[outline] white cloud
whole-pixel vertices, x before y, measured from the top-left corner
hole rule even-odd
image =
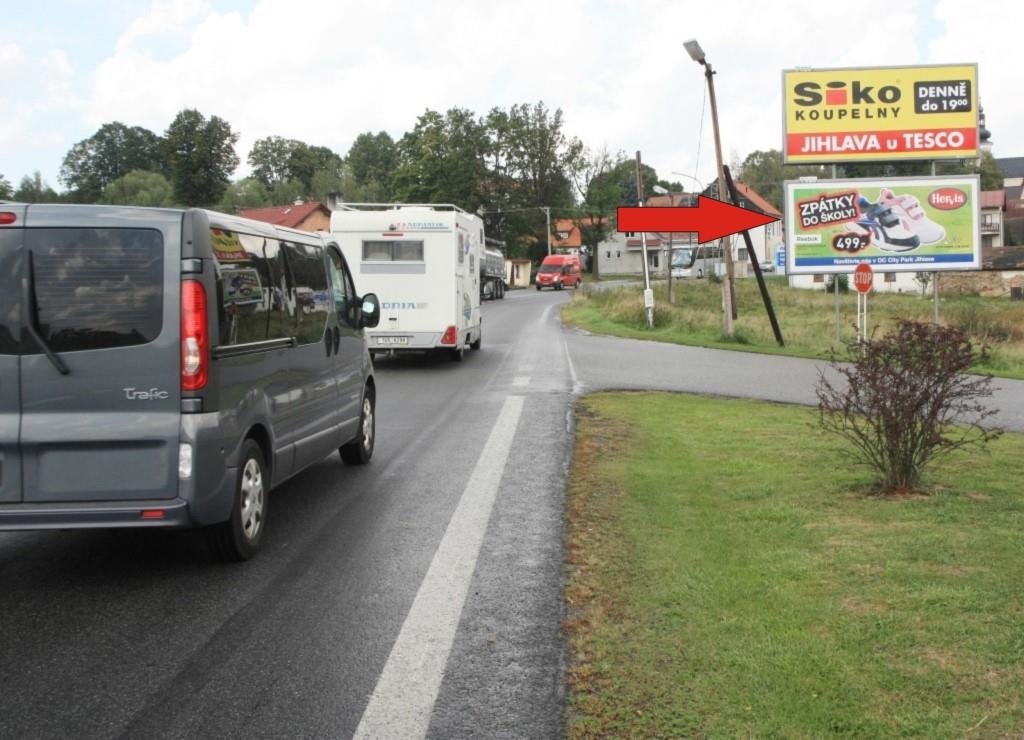
[[[383,129],[399,137],[426,108],[466,107],[482,114],[492,107],[539,100],[565,111],[566,129],[595,148],[637,150],[665,176],[674,169],[713,178],[713,147],[709,120],[705,122],[699,168],[695,161],[704,85],[702,69],[689,60],[680,43],[697,36],[715,67],[725,155],[781,146],[781,70],[799,66],[829,67],[976,60],[981,64],[981,91],[999,152],[1005,156],[1024,151],[1024,104],[1013,79],[1012,55],[1024,14],[1016,3],[909,0],[883,9],[851,9],[850,4],[811,2],[696,2],[692,0],[528,0],[500,4],[450,0],[427,3],[398,0],[323,3],[312,0],[258,0],[248,14],[216,12],[200,0],[158,1],[130,24],[111,55],[97,69],[86,113],[91,126],[115,119],[163,131],[178,110],[188,106],[226,118],[242,135],[238,149],[243,161],[254,140],[273,134],[296,138],[344,152],[358,132]],[[168,54],[168,34],[177,46]]]
[[[991,0],[978,4],[965,4],[944,0],[938,3],[935,14],[945,25],[945,33],[929,45],[927,61],[934,63],[978,62],[979,68],[979,95],[985,111],[987,127],[992,132],[993,154],[997,157],[1024,156],[1024,97],[1022,93],[1020,52],[1021,32],[1024,27],[1024,7],[1020,3]]]

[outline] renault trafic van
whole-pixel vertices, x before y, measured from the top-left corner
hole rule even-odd
[[[347,464],[366,464],[374,450],[375,382],[362,328],[376,325],[381,311],[375,295],[358,296],[341,250],[327,237],[206,211],[97,206],[0,204],[0,530],[126,527],[205,527],[212,550],[226,559],[244,560],[256,553],[266,529],[270,489],[336,449]]]

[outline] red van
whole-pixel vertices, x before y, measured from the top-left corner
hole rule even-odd
[[[555,290],[560,290],[564,287],[576,288],[580,285],[582,278],[581,264],[578,256],[572,255],[549,255],[543,261],[536,276],[535,286],[538,291],[543,287],[550,287]]]

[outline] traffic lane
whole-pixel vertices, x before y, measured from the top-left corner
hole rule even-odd
[[[611,337],[567,329],[566,336],[572,357],[586,391],[623,389],[634,390],[663,390],[748,398],[813,406],[818,404],[815,388],[822,373],[841,386],[843,380],[826,361],[695,347],[658,342]],[[993,380],[993,394],[984,404],[999,411],[988,423],[1013,431],[1024,431],[1024,381],[998,378]]]
[[[345,734],[352,732],[457,498],[459,480],[474,461],[473,451],[500,399],[485,393],[467,408],[474,384],[498,375],[504,352],[475,352],[463,364],[423,362],[422,373],[380,370],[381,397],[377,458],[365,469],[347,469],[331,457],[274,492],[265,553],[245,566],[211,565],[197,533],[141,532],[14,533],[0,535],[0,573],[5,607],[0,614],[0,658],[7,669],[0,677],[0,735],[71,734],[100,737],[128,734],[256,736]],[[494,316],[507,312],[515,335],[520,312],[488,311],[491,342],[501,345],[503,323]],[[405,464],[380,466],[385,458]]]
[[[534,294],[529,300],[545,307],[539,317],[528,322],[502,378],[492,389],[500,395],[520,394],[525,400],[519,427],[476,567],[427,736],[437,738],[551,738],[563,736],[565,652],[561,629],[564,613],[562,562],[563,558],[564,493],[572,449],[571,408],[573,381],[557,309],[568,297]]]

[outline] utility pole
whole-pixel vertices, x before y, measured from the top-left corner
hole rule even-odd
[[[654,296],[651,288],[646,235],[646,231],[641,231],[642,262],[644,281],[644,290],[643,295],[646,320],[648,328],[653,328],[654,322]],[[638,207],[644,207],[644,189],[641,168],[641,154],[639,149],[636,153],[636,182],[638,201]]]
[[[547,250],[548,257],[551,255],[551,234],[550,211],[550,207],[544,206],[539,208],[545,211],[546,219]]]
[[[726,237],[721,240],[726,268],[726,277],[722,284],[724,319],[723,325],[725,335],[731,338],[734,334],[734,322],[737,317],[734,280],[734,268],[732,256],[731,237]],[[712,118],[715,147],[718,182],[718,199],[726,202],[726,184],[723,166],[723,160],[715,92],[713,79],[715,74],[711,65],[705,60],[705,75],[709,91],[709,100]]]
[[[727,202],[726,178],[724,174],[720,132],[717,111],[717,104],[713,79],[715,73],[699,43],[694,38],[683,43],[691,59],[704,67],[709,96],[714,135],[718,185],[718,200]],[[722,293],[725,335],[731,338],[734,334],[734,321],[736,317],[736,304],[734,292],[734,269],[731,248],[731,238],[720,240],[723,245],[723,256],[726,267],[726,278],[722,283]]]

